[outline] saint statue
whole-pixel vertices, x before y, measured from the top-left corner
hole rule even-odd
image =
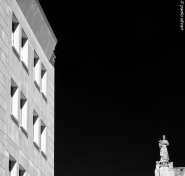
[[[161,140],[159,141],[160,153],[161,158],[160,162],[168,162],[169,161],[169,157],[167,149],[166,145],[167,147],[169,144],[169,142],[165,139],[165,135],[163,135],[163,140]]]

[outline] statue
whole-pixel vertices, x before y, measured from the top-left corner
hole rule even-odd
[[[163,135],[163,140],[161,140],[159,141],[160,153],[161,158],[160,162],[168,162],[169,161],[169,157],[167,149],[166,145],[167,147],[169,144],[167,140],[165,139],[165,135]]]

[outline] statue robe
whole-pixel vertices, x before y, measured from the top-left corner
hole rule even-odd
[[[166,140],[162,140],[160,144],[161,148],[160,152],[161,160],[166,161],[170,160],[169,159],[168,150],[167,152],[167,147],[165,146],[169,145],[168,141]]]

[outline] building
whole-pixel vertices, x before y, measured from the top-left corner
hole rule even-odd
[[[54,52],[57,40],[39,4],[38,0],[0,0],[0,176],[54,176],[54,69],[54,61],[55,57]]]

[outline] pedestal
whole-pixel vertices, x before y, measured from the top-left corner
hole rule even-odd
[[[166,162],[157,161],[156,163],[155,176],[175,176],[175,171],[173,167],[173,162],[168,162],[164,161]]]
[[[167,167],[161,167],[160,170],[160,176],[169,176],[169,168]]]

